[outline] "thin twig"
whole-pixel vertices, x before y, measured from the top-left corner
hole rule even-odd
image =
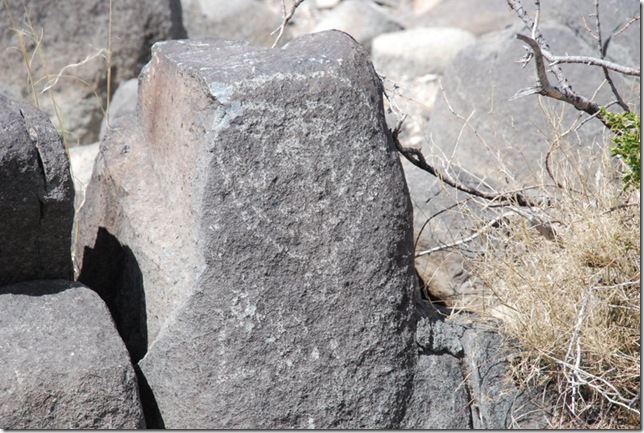
[[[556,64],[559,63],[576,63],[602,67],[630,76],[640,76],[640,69],[628,67],[612,62],[606,60],[588,56],[559,56],[553,55],[549,50],[542,50],[543,56],[545,58],[549,61]]]
[[[600,54],[600,58],[604,61],[607,49],[613,35],[611,35],[603,42],[599,9],[599,0],[595,0],[595,21],[597,32],[597,36],[598,50]],[[606,79],[612,91],[616,98],[617,102],[625,112],[630,112],[630,109],[622,98],[611,77],[607,67],[603,66],[602,68]]]
[[[286,10],[286,6],[283,0],[282,1],[282,21],[279,27],[270,34],[273,35],[278,32],[279,32],[271,48],[275,48],[282,36],[286,26],[293,16],[296,9],[304,0],[294,0],[291,9],[287,14]]]
[[[508,217],[517,214],[513,212],[506,212],[490,221],[480,229],[473,234],[467,237],[458,240],[449,244],[442,245],[435,247],[416,253],[415,256],[417,258],[426,255],[443,250],[455,247],[469,242],[473,240],[485,232],[488,228],[492,227],[499,222],[504,219]]]
[[[532,39],[535,41],[542,47],[547,50],[550,50],[550,48],[540,31],[535,27],[534,23],[525,10],[519,0],[507,0],[508,5],[516,12],[518,17],[523,21],[527,30],[534,33],[535,37]],[[551,65],[551,70],[557,79],[564,92],[574,93],[572,88],[562,70],[558,65]]]

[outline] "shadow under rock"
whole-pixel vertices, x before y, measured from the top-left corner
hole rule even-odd
[[[98,293],[106,304],[112,316],[118,331],[128,350],[133,364],[138,363],[146,354],[148,345],[146,307],[142,275],[137,260],[129,247],[121,245],[117,238],[103,227],[99,227],[94,248],[85,247],[82,266],[78,281]]]

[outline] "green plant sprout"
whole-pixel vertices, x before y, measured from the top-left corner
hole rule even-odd
[[[614,135],[611,139],[615,145],[610,147],[611,155],[620,157],[628,168],[622,172],[623,176],[622,179],[625,189],[631,188],[640,189],[640,117],[634,112],[626,112],[618,114],[610,112],[604,107],[600,107],[600,115],[605,121],[611,131]]]

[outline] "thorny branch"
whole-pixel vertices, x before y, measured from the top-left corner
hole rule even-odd
[[[604,56],[608,41],[604,45],[600,44],[601,59],[584,56],[557,56],[552,53],[544,37],[538,29],[539,1],[534,1],[537,8],[534,22],[527,14],[519,0],[507,0],[508,4],[517,14],[531,33],[532,37],[517,33],[516,38],[527,43],[534,55],[539,85],[518,91],[512,99],[532,94],[538,94],[562,101],[573,105],[577,110],[585,112],[591,116],[595,116],[610,129],[606,119],[599,115],[599,105],[574,92],[558,64],[565,63],[579,63],[598,66],[602,67],[609,83],[623,109],[626,104],[620,98],[608,73],[608,69],[627,75],[640,76],[640,69],[627,67],[605,60]],[[549,61],[550,70],[558,80],[559,86],[551,85],[547,75],[544,59]],[[601,38],[598,13],[598,3],[596,3],[596,10],[598,33],[598,38]]]
[[[553,86],[550,83],[546,72],[543,52],[539,44],[533,39],[522,34],[517,34],[516,37],[529,45],[534,54],[539,84],[540,85],[519,91],[512,99],[527,95],[536,93],[571,104],[577,109],[593,116],[599,112],[599,105],[573,92],[571,88]]]

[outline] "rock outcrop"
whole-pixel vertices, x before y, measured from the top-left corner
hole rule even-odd
[[[73,275],[70,249],[74,208],[74,190],[67,156],[60,137],[44,113],[24,103],[0,95],[0,123],[2,130],[0,137],[0,241],[0,286],[23,281],[42,279],[71,279]]]
[[[295,39],[280,50],[254,48],[240,43],[217,40],[166,42],[154,46],[152,60],[141,76],[137,121],[117,123],[103,143],[80,217],[76,255],[81,265],[79,280],[102,293],[115,316],[140,325],[141,311],[130,311],[131,303],[118,300],[140,292],[144,298],[148,349],[130,331],[138,326],[118,326],[136,361],[145,353],[139,364],[162,418],[155,423],[170,428],[360,428],[397,427],[401,422],[412,382],[415,359],[412,297],[417,284],[412,265],[411,208],[400,164],[384,122],[380,83],[364,50],[343,32],[332,31]],[[138,268],[141,278],[132,277]]]
[[[0,287],[0,366],[0,427],[4,429],[126,429],[146,428],[138,392],[137,380],[126,349],[103,302],[93,291],[77,283],[61,280],[41,280],[8,285]]]

